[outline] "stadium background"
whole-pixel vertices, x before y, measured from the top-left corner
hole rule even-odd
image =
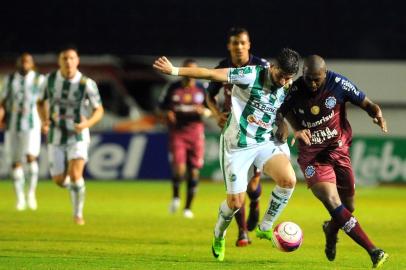
[[[330,68],[347,76],[382,106],[389,124],[390,134],[383,137],[360,110],[350,107],[349,112],[355,135],[368,137],[359,140],[365,146],[357,152],[361,159],[355,166],[359,178],[372,180],[406,182],[406,152],[403,137],[406,133],[403,116],[406,111],[406,98],[402,94],[406,80],[406,50],[405,20],[401,10],[396,8],[397,1],[341,1],[337,2],[313,1],[309,2],[297,1],[204,1],[152,1],[125,2],[120,4],[110,1],[71,1],[67,3],[57,1],[27,2],[22,6],[15,2],[10,2],[0,19],[3,30],[0,34],[0,76],[13,71],[15,58],[22,50],[34,53],[40,71],[45,73],[56,67],[55,50],[67,43],[77,44],[82,56],[81,70],[98,81],[107,112],[105,119],[94,130],[99,131],[96,152],[98,166],[88,166],[87,176],[92,178],[161,179],[169,178],[169,169],[166,156],[165,127],[155,125],[149,117],[155,110],[161,90],[171,78],[156,74],[150,67],[155,56],[164,54],[175,58],[175,63],[179,63],[186,57],[195,57],[204,66],[215,66],[219,59],[227,55],[225,33],[232,25],[241,25],[249,29],[252,41],[252,53],[270,59],[281,46],[290,46],[304,55],[316,53],[326,58]],[[203,176],[207,178],[218,178],[216,138],[218,131],[212,121],[208,120],[208,148]],[[131,138],[127,135],[112,135],[117,131],[156,131],[164,133],[144,134]],[[133,139],[142,145],[143,153],[130,155],[127,146]],[[161,170],[154,170],[154,160],[147,155],[152,151],[159,151]],[[46,178],[46,160],[42,154],[41,175]],[[7,168],[0,165],[0,175],[5,177]],[[377,164],[378,169],[374,170],[363,164]],[[131,158],[130,165],[124,163]],[[110,174],[103,173],[110,170]]]
[[[151,214],[135,206],[126,212],[110,194],[121,196],[128,205],[136,205],[149,200],[148,194],[164,197],[151,203],[152,212],[169,203],[169,185],[153,186],[149,180],[169,180],[170,170],[167,160],[167,137],[165,127],[156,124],[153,115],[161,91],[172,78],[155,73],[151,67],[153,59],[160,55],[169,55],[177,65],[186,57],[195,57],[202,66],[215,66],[218,61],[226,56],[226,32],[233,25],[243,26],[250,30],[253,54],[270,59],[280,47],[290,46],[304,55],[316,53],[326,58],[329,68],[345,75],[367,93],[370,98],[381,105],[389,126],[390,134],[382,135],[377,127],[372,125],[367,115],[359,109],[349,106],[349,114],[355,136],[352,151],[353,163],[358,183],[369,185],[384,183],[404,184],[390,191],[380,185],[375,189],[361,192],[361,209],[366,210],[370,206],[391,205],[395,210],[380,209],[383,217],[397,218],[389,229],[400,232],[405,225],[404,210],[397,208],[405,203],[404,188],[406,181],[406,94],[406,21],[400,1],[321,1],[239,1],[142,0],[138,1],[58,1],[24,2],[10,1],[4,3],[0,23],[0,77],[13,71],[16,56],[23,51],[33,52],[39,70],[44,73],[56,67],[56,50],[67,42],[76,44],[81,54],[81,70],[98,82],[106,110],[104,121],[94,128],[90,159],[86,173],[88,178],[99,180],[89,183],[89,192],[93,189],[93,201],[89,198],[88,211],[94,225],[104,223],[99,215],[118,220],[111,229],[108,224],[101,228],[108,231],[112,239],[121,244],[122,239],[141,240],[141,249],[149,250],[149,231],[143,228],[152,224],[131,219],[130,224],[124,222],[130,214],[148,218]],[[51,240],[57,239],[67,247],[57,247],[51,257],[60,259],[59,250],[66,260],[44,269],[68,269],[69,261],[74,256],[80,268],[110,269],[125,268],[112,262],[98,265],[97,261],[104,256],[109,259],[109,240],[105,242],[96,236],[98,228],[91,225],[77,236],[74,229],[65,227],[61,212],[68,213],[69,206],[52,208],[61,193],[47,181],[46,155],[43,147],[40,162],[42,180],[39,185],[40,210],[37,216],[15,216],[13,210],[12,188],[4,162],[0,163],[0,176],[3,187],[1,208],[5,214],[0,216],[2,225],[0,247],[5,269],[17,269],[31,259],[33,268],[40,268],[46,263],[36,257],[48,252],[33,246],[42,241],[31,234],[31,224],[40,224]],[[201,174],[209,180],[219,180],[217,153],[218,130],[212,120],[207,119],[206,164]],[[210,231],[214,218],[207,218],[223,197],[222,185],[211,187],[212,183],[202,187],[196,204],[204,204],[205,225],[198,226],[198,231]],[[163,269],[168,265],[160,264],[148,267],[148,263],[159,261],[160,252],[171,254],[166,246],[157,246],[152,256],[145,254],[137,263],[118,252],[116,260],[124,260],[128,269]],[[175,269],[216,269],[213,265],[196,256],[197,264],[189,265],[188,250],[179,249],[177,255],[167,255]],[[88,258],[75,257],[76,242],[82,234],[102,247],[102,251],[86,250]],[[298,203],[293,201],[285,216],[301,223],[308,236],[308,244],[311,248],[312,229],[306,218],[293,212]],[[157,221],[167,223],[169,227],[184,226],[188,232],[197,233],[191,225],[156,215]],[[373,213],[361,217],[382,242],[381,228],[374,219],[368,219]],[[49,212],[53,215],[56,227],[66,230],[60,235],[39,221],[39,217],[47,219]],[[301,265],[304,257],[308,265],[299,269],[326,269],[312,266],[313,254],[292,259],[297,265]],[[207,235],[196,237],[201,250],[197,255],[206,256]],[[131,229],[135,225],[135,232],[118,233],[113,229],[117,224]],[[97,204],[106,200],[119,209],[100,208]],[[134,189],[129,189],[120,182],[124,179],[136,182]],[[400,248],[388,243],[392,255],[396,249],[401,255],[405,247],[400,243]],[[341,269],[364,269],[365,262],[357,268],[347,264]],[[316,204],[315,199],[310,197],[299,204],[312,206],[309,200]],[[406,263],[402,262],[393,267],[387,269],[404,269]],[[226,264],[222,269],[238,269],[238,265]],[[108,180],[117,187],[117,191],[101,180]],[[175,240],[165,235],[159,236],[170,243]],[[243,255],[242,263],[250,263],[250,257]],[[394,244],[399,238],[395,236],[386,241]],[[325,212],[320,207],[309,215]],[[21,240],[18,228],[26,231]],[[131,250],[132,246],[119,246],[124,250]],[[260,261],[258,269],[268,263]],[[304,190],[298,188],[299,199]],[[211,193],[218,195],[214,198],[207,196]],[[0,143],[0,156],[4,150]],[[291,265],[285,269],[297,269]],[[143,252],[133,251],[136,256]]]

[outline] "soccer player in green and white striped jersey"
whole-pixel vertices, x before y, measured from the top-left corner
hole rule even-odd
[[[42,131],[47,134],[48,148],[48,158],[50,165],[50,171],[53,181],[62,187],[67,187],[70,191],[73,208],[74,221],[79,225],[84,225],[83,211],[85,190],[85,183],[83,177],[84,167],[88,157],[88,148],[90,141],[89,128],[98,122],[102,117],[104,112],[99,93],[96,83],[91,79],[85,76],[78,70],[79,60],[79,56],[76,48],[72,47],[66,47],[60,51],[58,62],[59,66],[59,70],[48,74],[40,94],[38,102],[38,109],[42,122]],[[85,115],[89,106],[93,110],[88,119]]]
[[[34,70],[35,64],[32,56],[28,53],[23,53],[17,60],[17,71],[7,76],[4,82],[0,96],[0,123],[6,117],[5,122],[6,126],[5,135],[5,151],[6,159],[11,166],[17,200],[16,209],[19,211],[25,210],[27,205],[31,210],[37,210],[36,190],[38,178],[38,165],[37,160],[40,150],[40,122],[36,107],[36,101],[38,96],[40,84],[44,81],[44,76],[38,73]],[[29,186],[26,199],[25,195],[25,179],[23,165],[25,161],[27,163]]]
[[[212,251],[215,258],[220,261],[224,261],[225,251],[225,233],[234,215],[244,202],[247,185],[247,174],[249,167],[253,164],[274,180],[276,185],[272,192],[268,208],[261,222],[256,230],[257,237],[272,240],[272,226],[287,204],[296,184],[296,177],[289,160],[290,152],[286,143],[280,142],[276,139],[273,130],[275,125],[282,129],[287,128],[285,122],[276,123],[276,111],[280,107],[299,68],[299,54],[293,50],[285,48],[279,52],[273,64],[269,67],[250,65],[239,68],[230,68],[218,69],[174,67],[166,57],[162,57],[156,60],[153,67],[162,73],[231,83],[233,85],[231,97],[232,101],[231,112],[222,133],[220,140],[220,161],[226,188],[227,198],[220,206],[218,219],[214,229],[214,236],[212,246]]]

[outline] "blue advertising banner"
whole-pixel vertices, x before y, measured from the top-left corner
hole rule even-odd
[[[167,133],[108,133],[93,133],[89,153],[89,160],[86,167],[85,177],[89,179],[110,180],[126,179],[130,180],[141,179],[171,179],[171,171],[168,156],[168,138]],[[360,137],[356,136],[353,140],[351,151],[353,169],[358,183],[363,184],[373,184],[379,182],[389,182],[406,183],[406,139],[394,137]],[[201,178],[217,180],[223,180],[218,159],[219,141],[219,134],[210,133],[205,136],[205,164],[201,171]],[[42,145],[39,161],[41,178],[48,178],[48,166],[46,146]],[[297,157],[296,147],[291,147],[291,161],[299,180],[304,178],[296,161]],[[0,164],[0,178],[8,177],[9,166],[4,162],[5,157]],[[3,135],[0,133],[0,156],[4,157]]]

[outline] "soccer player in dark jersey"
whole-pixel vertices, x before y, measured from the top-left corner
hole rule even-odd
[[[222,60],[216,67],[217,68],[242,67],[248,65],[260,65],[265,67],[269,67],[269,62],[263,59],[250,54],[250,40],[248,31],[244,28],[234,27],[229,30],[227,37],[227,48],[230,54],[228,58]],[[251,241],[248,236],[248,230],[251,231],[255,229],[259,219],[259,200],[262,190],[260,180],[261,171],[252,165],[250,172],[252,175],[247,188],[247,194],[250,199],[250,210],[248,220],[245,222],[245,206],[242,206],[239,211],[234,215],[238,226],[238,237],[236,242],[236,246],[241,247],[247,246]],[[231,109],[231,98],[232,84],[217,82],[211,82],[208,87],[206,95],[206,99],[207,105],[216,119],[219,127],[223,128]],[[222,108],[218,105],[216,98],[222,88],[224,99]]]
[[[305,176],[307,182],[314,195],[320,200],[331,215],[331,220],[324,223],[323,228],[326,239],[325,253],[329,261],[334,261],[336,254],[337,235],[340,228],[369,253],[374,267],[379,267],[388,259],[388,254],[374,245],[369,239],[356,218],[351,214],[354,210],[354,190],[355,186],[354,177],[351,165],[349,149],[352,141],[352,131],[346,116],[345,103],[349,102],[362,108],[384,132],[387,132],[386,122],[378,105],[374,103],[360,90],[345,77],[327,69],[324,60],[320,56],[312,55],[304,60],[303,76],[296,80],[293,85],[290,93],[286,98],[278,113],[278,121],[282,121],[285,115],[294,129],[294,138],[299,139],[298,150],[299,154],[298,162]],[[286,125],[277,131],[278,136],[286,140]]]
[[[179,187],[181,182],[187,177],[187,194],[185,206],[183,214],[185,218],[193,218],[194,214],[191,210],[191,205],[197,188],[199,176],[199,171],[203,165],[204,151],[204,125],[202,121],[202,116],[205,110],[204,103],[204,96],[205,90],[203,86],[194,79],[184,77],[182,80],[172,83],[167,90],[160,107],[165,114],[167,120],[169,132],[169,143],[170,157],[172,165],[172,174],[173,198],[170,204],[169,211],[174,214],[180,206]],[[183,62],[183,67],[197,67],[196,61],[188,59]]]

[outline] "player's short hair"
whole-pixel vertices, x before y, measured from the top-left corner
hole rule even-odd
[[[79,54],[79,53],[78,49],[76,45],[72,43],[68,43],[63,45],[59,48],[58,52],[59,54],[66,51],[71,50],[75,51],[77,54],[78,56]]]
[[[183,68],[184,67],[190,64],[197,64],[197,61],[196,60],[191,58],[188,58],[184,60],[182,64]]]
[[[289,74],[297,74],[299,67],[300,56],[299,53],[289,48],[284,48],[280,50],[275,59],[277,65],[284,73]]]
[[[236,36],[244,33],[245,34],[249,37],[249,33],[247,29],[242,27],[233,27],[228,31],[227,38],[227,42],[229,42],[231,37],[234,36]]]

